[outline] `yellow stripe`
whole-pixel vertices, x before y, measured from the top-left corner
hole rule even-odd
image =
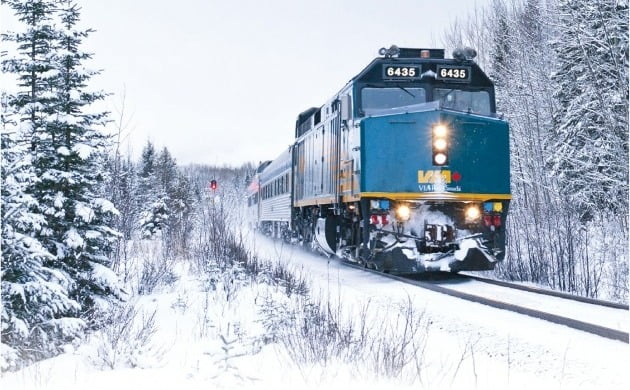
[[[346,203],[348,202],[352,202],[360,200],[360,196],[356,195],[357,196],[349,195],[345,195],[343,196],[342,197],[342,202]]]
[[[399,193],[377,192],[364,192],[356,195],[346,195],[342,196],[342,202],[348,202],[357,201],[361,198],[386,198],[394,200],[449,200],[472,201],[503,200],[512,200],[511,194],[487,194],[465,193]],[[301,207],[315,205],[331,204],[335,202],[335,197],[323,197],[319,198],[312,198],[294,202],[294,207]]]
[[[422,200],[458,200],[483,201],[495,199],[500,200],[508,200],[512,199],[511,194],[489,194],[467,193],[455,193],[451,192],[439,193],[399,193],[377,192],[364,192],[359,194],[363,198],[387,198],[395,200],[413,200],[417,199]]]

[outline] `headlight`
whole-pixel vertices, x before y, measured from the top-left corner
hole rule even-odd
[[[404,221],[402,222],[409,220],[411,212],[410,208],[406,205],[400,205],[396,210],[396,214],[399,220]]]
[[[440,151],[444,151],[446,149],[447,145],[447,144],[446,140],[442,138],[439,138],[435,140],[434,145],[435,149]]]
[[[446,125],[438,124],[433,127],[433,132],[436,137],[444,137],[446,136],[448,132],[448,128]]]
[[[435,124],[432,129],[432,151],[433,165],[439,166],[448,165],[448,134],[449,130],[447,126],[443,124]]]
[[[442,165],[446,163],[447,157],[444,153],[437,153],[436,155],[435,153],[434,159],[435,165]]]
[[[473,221],[477,220],[480,216],[481,212],[478,206],[476,205],[471,205],[473,206],[469,206],[465,211],[467,221]]]

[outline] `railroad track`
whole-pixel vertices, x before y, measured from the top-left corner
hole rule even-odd
[[[426,278],[394,275],[368,269],[356,264],[341,261],[344,265],[376,274],[405,283],[413,285],[443,294],[501,309],[510,311],[562,325],[606,338],[629,343],[629,333],[616,329],[560,315],[478,295],[468,292],[461,291],[443,284],[445,280],[426,280]],[[519,290],[541,295],[545,295],[570,301],[575,301],[590,305],[628,311],[628,305],[620,304],[582,297],[577,297],[569,294],[495,280],[467,274],[451,275],[451,279],[468,279],[512,289]]]
[[[465,273],[457,274],[458,276],[479,281],[485,283],[492,284],[543,295],[552,296],[584,303],[624,310],[630,310],[629,305],[606,301],[597,299],[578,296],[567,293],[531,286],[530,286],[487,278],[482,277],[463,272]]]

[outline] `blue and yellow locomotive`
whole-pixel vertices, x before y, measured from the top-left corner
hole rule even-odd
[[[505,224],[510,199],[509,144],[508,123],[496,116],[494,85],[473,60],[476,53],[471,49],[455,50],[452,59],[445,59],[443,49],[413,49],[393,47],[380,49],[381,57],[375,59],[324,105],[306,110],[297,117],[295,132],[295,143],[275,160],[261,165],[250,188],[249,211],[260,229],[272,235],[298,241],[344,259],[387,272],[408,273],[431,271],[489,270],[505,257]]]

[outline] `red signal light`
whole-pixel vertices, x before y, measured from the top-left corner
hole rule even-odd
[[[212,181],[211,179],[210,186],[211,190],[213,190],[213,191],[217,189],[217,181],[213,179]]]

